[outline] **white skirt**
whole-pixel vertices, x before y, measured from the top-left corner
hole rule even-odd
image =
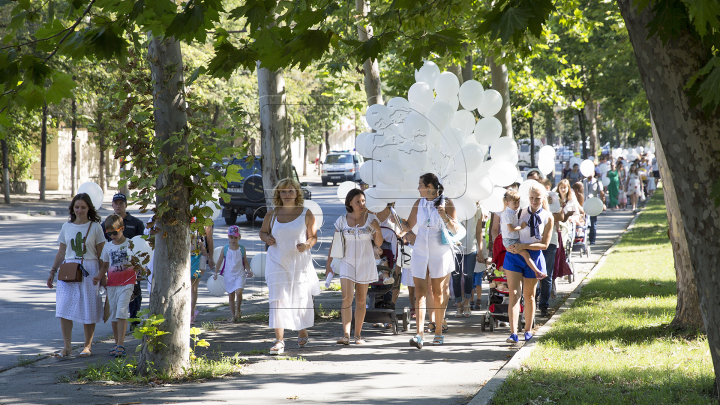
[[[412,273],[410,268],[404,268],[402,269],[401,282],[402,284],[408,287],[414,287],[414,281]]]
[[[246,282],[246,274],[244,269],[236,274],[229,272],[225,272],[223,277],[224,277],[225,287],[227,294],[232,293],[239,289],[244,289]]]
[[[296,331],[312,327],[314,323],[314,303],[310,294],[302,299],[298,299],[291,301],[280,300],[270,302],[269,309],[269,327],[273,329],[287,329]]]
[[[90,275],[84,276],[82,282],[70,282],[58,281],[56,291],[56,317],[86,324],[93,324],[102,322],[103,311],[102,300],[99,296],[99,285],[94,285],[92,279],[99,274],[99,260],[85,260],[82,265]],[[66,260],[66,262],[80,263],[80,260],[74,260]]]

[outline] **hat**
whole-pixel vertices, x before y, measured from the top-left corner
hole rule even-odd
[[[114,202],[118,200],[121,200],[127,203],[127,199],[125,195],[122,193],[117,193],[113,195],[112,202]]]
[[[228,236],[234,236],[239,237],[240,235],[240,231],[238,226],[234,225],[228,228]]]

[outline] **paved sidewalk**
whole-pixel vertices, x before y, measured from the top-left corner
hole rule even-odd
[[[252,404],[281,403],[289,402],[312,404],[320,403],[467,404],[477,392],[513,355],[520,347],[505,344],[508,328],[499,328],[493,333],[480,331],[481,312],[476,310],[470,318],[454,318],[454,311],[448,311],[449,331],[445,333],[445,346],[427,346],[419,351],[409,346],[407,342],[413,334],[414,322],[410,331],[398,335],[366,325],[363,332],[368,345],[339,347],[334,342],[341,332],[340,320],[320,321],[310,331],[310,344],[301,350],[296,343],[297,332],[286,333],[287,355],[300,361],[279,360],[263,354],[272,344],[274,337],[266,322],[234,324],[227,322],[230,310],[225,306],[199,306],[205,310],[198,318],[198,324],[214,330],[203,335],[212,346],[199,352],[213,357],[218,351],[229,356],[237,353],[248,359],[240,374],[225,378],[197,383],[173,384],[162,386],[134,386],[119,384],[81,384],[60,382],[63,377],[73,380],[74,373],[88,363],[103,363],[110,359],[106,354],[112,343],[107,340],[96,342],[93,347],[94,357],[58,363],[53,357],[0,372],[0,404],[39,403],[65,404],[70,403],[207,403],[222,402]],[[558,279],[558,297],[551,302],[554,309],[558,307],[621,233],[633,217],[631,211],[608,211],[599,217],[597,242],[589,258],[578,259],[575,255],[577,277],[573,285]],[[242,315],[267,314],[266,286],[257,278],[246,291]],[[336,309],[340,303],[340,292],[324,291],[317,301],[326,310]],[[407,292],[403,291],[397,307],[409,306]],[[127,342],[128,353],[133,353],[137,340],[131,339]],[[540,324],[548,319],[539,319]]]

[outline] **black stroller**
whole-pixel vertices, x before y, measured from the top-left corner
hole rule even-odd
[[[509,322],[509,291],[502,291],[496,287],[490,287],[488,299],[488,308],[482,319],[481,326],[481,330],[484,331],[489,327],[490,332],[494,332],[495,328],[498,326],[498,322]],[[491,283],[503,283],[507,284],[507,280],[505,276],[495,275],[495,265],[493,264],[486,272],[486,279]],[[524,300],[521,296],[520,303],[519,329],[524,327],[525,323],[524,314]],[[535,325],[535,320],[533,317],[533,328]]]

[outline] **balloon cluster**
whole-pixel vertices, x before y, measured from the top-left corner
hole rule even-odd
[[[501,137],[502,123],[493,116],[500,111],[503,103],[501,94],[492,89],[484,90],[480,82],[472,80],[460,84],[456,74],[441,71],[435,63],[426,60],[423,67],[415,72],[416,83],[409,88],[407,98],[397,97],[390,100],[386,106],[378,104],[368,107],[366,114],[367,123],[377,132],[359,134],[355,143],[357,152],[369,159],[360,169],[360,178],[372,187],[366,191],[366,205],[370,211],[376,212],[383,209],[387,203],[396,202],[396,212],[406,219],[412,206],[419,196],[417,189],[419,178],[422,174],[433,173],[438,176],[445,190],[444,195],[453,199],[461,220],[473,217],[477,210],[476,201],[487,208],[502,206],[503,188],[517,181],[519,174],[516,165],[518,161],[517,145],[511,137]],[[341,200],[351,187],[347,187],[338,196]],[[483,118],[477,120],[474,110]]]

